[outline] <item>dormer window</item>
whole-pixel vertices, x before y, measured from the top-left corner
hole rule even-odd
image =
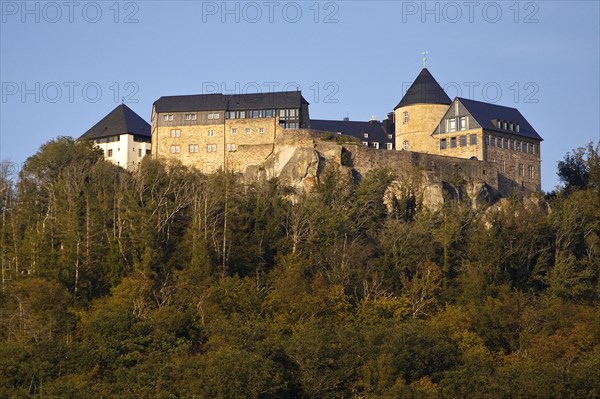
[[[497,128],[501,128],[502,126],[502,122],[499,120],[497,120],[496,123]]]
[[[369,134],[367,133],[363,133],[363,138],[368,138],[369,136]]]
[[[516,125],[515,123],[515,128],[516,132],[520,132],[520,128],[518,122]]]
[[[502,123],[502,129],[507,130],[507,123],[508,122],[504,121]]]
[[[459,122],[459,126],[460,130],[467,130],[468,128],[467,119],[466,115],[465,117],[460,117]]]
[[[456,118],[450,118],[448,121],[448,131],[451,132],[455,132],[456,130]]]
[[[194,113],[189,113],[185,114],[185,120],[188,121],[192,121],[197,119],[197,115]]]

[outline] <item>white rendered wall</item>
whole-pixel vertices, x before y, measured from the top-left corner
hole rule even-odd
[[[110,161],[117,165],[126,169],[136,169],[142,159],[151,148],[151,143],[147,142],[138,142],[134,141],[134,136],[129,134],[123,134],[119,136],[119,141],[109,142],[103,142],[95,141],[96,146],[103,150],[105,160]]]

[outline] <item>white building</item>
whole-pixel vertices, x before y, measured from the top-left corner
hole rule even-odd
[[[105,159],[110,161],[126,169],[133,169],[137,167],[144,156],[151,154],[151,126],[125,104],[121,104],[112,111],[80,137],[79,140],[90,140],[103,151]]]

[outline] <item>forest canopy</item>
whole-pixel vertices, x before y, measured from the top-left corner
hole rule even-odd
[[[562,185],[545,197],[507,199],[486,208],[453,201],[436,210],[428,210],[408,195],[393,203],[384,203],[384,191],[396,177],[393,170],[378,169],[353,182],[334,169],[325,171],[312,193],[298,193],[276,180],[247,182],[228,172],[206,175],[176,163],[145,159],[134,173],[102,160],[102,154],[89,144],[61,136],[43,145],[17,172],[8,161],[0,166],[0,259],[2,267],[0,299],[0,397],[88,398],[92,397],[203,398],[598,398],[600,393],[600,171],[597,144],[572,151],[556,166]]]

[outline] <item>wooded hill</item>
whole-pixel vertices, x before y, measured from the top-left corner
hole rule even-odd
[[[354,183],[332,170],[324,173],[314,192],[299,194],[273,181],[244,185],[232,174],[205,175],[182,166],[145,159],[138,173],[127,172],[106,161],[91,146],[60,137],[44,145],[13,177],[9,163],[2,163],[0,183],[2,290],[0,296],[0,397],[97,398],[600,398],[600,170],[597,147],[590,145],[567,155],[557,168],[564,185],[538,202],[513,199],[478,210],[453,201],[435,212],[424,208],[409,193],[386,208],[382,196],[394,177],[393,171],[377,170]]]

